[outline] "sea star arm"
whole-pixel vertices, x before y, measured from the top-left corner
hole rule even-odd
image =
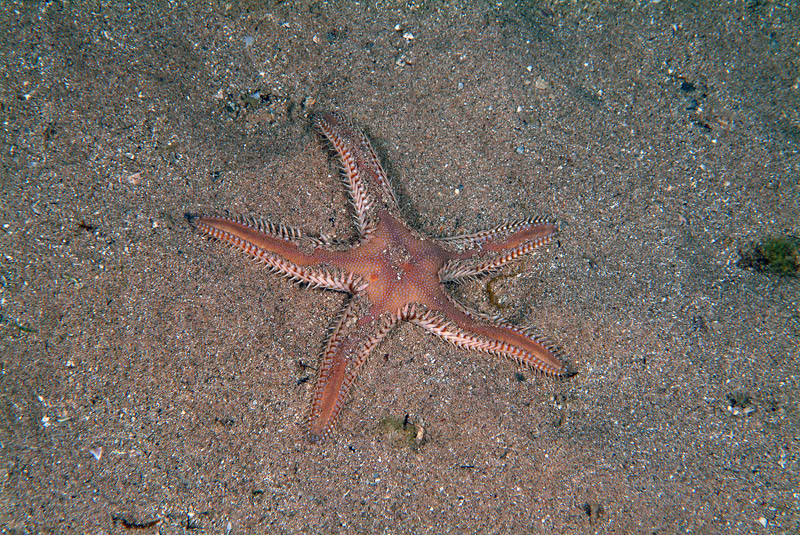
[[[530,253],[535,249],[552,241],[557,231],[555,224],[539,218],[504,224],[493,229],[481,231],[476,233],[440,239],[443,244],[467,249],[463,251],[451,254],[451,258],[442,268],[439,275],[442,282],[452,282],[476,276],[494,271],[514,260]]]
[[[371,306],[366,298],[355,295],[345,306],[330,332],[322,358],[317,380],[314,390],[309,420],[309,433],[311,441],[317,441],[327,436],[340,412],[352,385],[371,352],[399,321],[400,315],[386,315],[382,318],[377,318],[365,312]]]
[[[203,234],[241,250],[269,267],[271,271],[279,273],[294,281],[307,283],[313,287],[319,287],[357,294],[363,291],[367,285],[360,276],[349,272],[330,268],[320,261],[320,248],[310,253],[304,253],[299,246],[305,238],[312,244],[318,242],[313,238],[307,237],[298,229],[266,222],[215,216],[200,216],[192,218],[192,222]]]
[[[326,113],[316,117],[316,125],[330,142],[340,157],[343,168],[343,178],[348,189],[354,210],[355,223],[360,237],[363,237],[373,229],[376,223],[375,209],[397,210],[397,203],[388,177],[382,167],[378,158],[367,137],[347,120],[337,113]]]
[[[439,306],[437,310],[422,307],[407,318],[413,323],[457,346],[465,349],[479,351],[498,356],[508,357],[518,363],[551,375],[563,375],[566,370],[559,358],[558,351],[544,340],[531,334],[528,330],[514,327],[497,320],[477,319],[480,315],[452,302],[448,299],[447,303]]]

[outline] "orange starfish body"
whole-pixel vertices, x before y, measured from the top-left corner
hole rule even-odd
[[[556,233],[555,225],[539,218],[504,224],[490,230],[440,239],[426,237],[408,227],[398,216],[399,210],[390,182],[366,136],[338,114],[329,113],[316,117],[316,124],[338,153],[343,165],[343,177],[351,198],[358,237],[354,244],[344,246],[287,226],[238,218],[203,216],[192,218],[193,222],[202,233],[242,250],[278,273],[311,286],[346,292],[350,296],[330,331],[323,354],[310,410],[310,438],[315,441],[327,435],[340,412],[349,390],[370,353],[400,320],[409,321],[459,347],[505,357],[548,374],[560,375],[566,372],[554,348],[529,331],[468,309],[445,293],[444,285],[491,272],[551,241]]]

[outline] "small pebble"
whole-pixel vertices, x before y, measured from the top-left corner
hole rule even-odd
[[[755,411],[755,407],[750,406],[746,407],[740,407],[728,405],[728,411],[735,416],[747,416]]]

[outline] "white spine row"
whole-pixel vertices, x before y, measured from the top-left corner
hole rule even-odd
[[[392,315],[385,318],[376,332],[370,336],[350,355],[343,355],[347,360],[347,369],[329,422],[335,422],[339,413],[348,397],[349,390],[372,351],[391,331],[401,318],[397,315]],[[354,310],[356,301],[352,300],[343,310],[331,333],[323,354],[322,363],[311,409],[309,416],[310,420],[318,416],[318,412],[325,389],[330,377],[334,357],[338,350],[343,338],[343,331],[346,324],[355,318]],[[323,431],[321,439],[325,437],[332,431],[332,424]]]
[[[343,176],[349,192],[354,210],[354,216],[359,236],[364,236],[369,226],[369,212],[374,204],[362,181],[353,155],[345,141],[328,122],[323,119],[319,121],[320,128],[339,155],[343,166]]]
[[[413,323],[444,339],[458,347],[469,350],[474,350],[509,358],[520,364],[536,369],[548,374],[558,374],[558,370],[545,362],[535,355],[523,349],[506,342],[492,340],[467,332],[443,318],[438,314],[428,310],[408,319]]]
[[[535,249],[552,241],[552,236],[545,236],[535,240],[531,240],[523,243],[499,256],[491,258],[483,262],[475,264],[474,259],[452,260],[443,266],[439,273],[440,280],[443,282],[453,282],[474,277],[494,271],[502,267],[512,261],[531,252]]]
[[[298,265],[278,255],[263,249],[239,237],[202,222],[197,227],[207,235],[242,251],[268,266],[272,272],[278,273],[292,281],[308,283],[312,288],[323,288],[355,294],[359,294],[366,290],[368,283],[358,276],[348,272],[340,272],[317,268],[313,269]]]
[[[368,151],[372,166],[377,179],[387,199],[387,202],[391,204],[390,208],[397,209],[397,202],[389,179],[382,167],[379,159],[367,137],[362,131],[355,129],[358,133],[361,144]]]
[[[361,179],[353,158],[352,153],[343,146],[336,145],[344,165],[344,175],[354,210],[354,215],[359,236],[364,236],[369,225],[369,212],[373,205],[373,201]]]
[[[469,234],[465,234],[449,237],[437,238],[442,242],[453,247],[470,249],[475,247],[486,241],[497,239],[498,237],[516,232],[523,229],[530,228],[537,225],[552,224],[548,219],[538,217],[525,220],[515,221],[504,223],[494,228],[484,230]]]
[[[535,249],[550,242],[553,236],[546,236],[535,240],[525,242],[514,248],[504,254],[477,265],[474,270],[475,274],[487,273],[495,270],[514,260],[531,252]]]

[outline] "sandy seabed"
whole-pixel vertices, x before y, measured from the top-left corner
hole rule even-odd
[[[137,7],[115,2],[3,2],[0,14],[0,164],[0,533],[560,533],[797,533],[800,528],[800,279],[743,267],[742,253],[770,236],[800,236],[800,9],[795,2],[753,1],[722,4],[642,1],[609,6],[596,2],[479,2],[465,7],[451,2],[211,2],[190,8],[179,2]],[[515,219],[547,214],[559,221],[559,239],[496,277],[457,288],[457,299],[520,325],[532,325],[562,348],[577,376],[550,379],[507,362],[460,350],[407,324],[394,331],[372,356],[330,439],[318,445],[306,441],[305,420],[319,352],[343,295],[295,286],[231,250],[201,239],[183,219],[187,211],[247,214],[346,238],[354,233],[336,162],[311,127],[310,113],[337,109],[367,131],[398,191],[402,213],[415,229],[437,236],[467,232]],[[408,420],[423,440],[410,443],[385,423]]]

